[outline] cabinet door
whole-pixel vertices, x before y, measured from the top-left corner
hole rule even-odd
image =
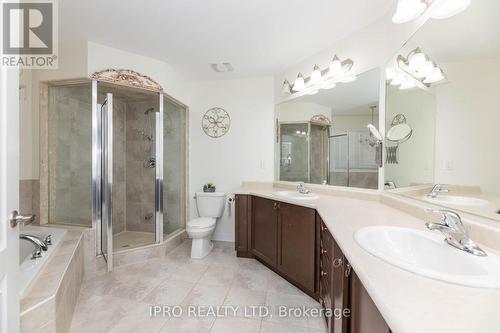
[[[337,243],[333,240],[333,266],[332,289],[333,308],[343,312],[344,310],[349,308],[349,277],[351,272],[351,268],[344,255]],[[342,319],[333,319],[332,332],[337,333],[348,333],[349,319],[350,318],[342,316]]]
[[[277,221],[278,211],[277,202],[259,197],[253,197],[252,202],[252,210],[251,237],[250,241],[251,247],[251,252],[260,259],[273,267],[276,267],[277,255]]]
[[[285,203],[279,203],[278,228],[278,263],[277,267],[279,271],[304,289],[313,294],[317,292],[316,288],[316,227],[315,210]]]
[[[390,333],[391,331],[366,290],[357,276],[354,271],[351,272],[350,291],[350,304],[351,308],[350,329],[350,333]]]
[[[246,254],[249,250],[248,232],[249,224],[249,213],[250,209],[251,197],[247,195],[235,195],[235,237],[235,243],[236,251],[240,254]]]

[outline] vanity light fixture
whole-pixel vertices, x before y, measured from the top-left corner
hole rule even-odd
[[[431,9],[432,13],[431,17],[435,19],[444,19],[455,15],[463,11],[469,7],[471,3],[471,0],[398,0],[396,11],[392,18],[393,23],[400,24],[409,22],[416,19],[429,9]]]
[[[337,83],[341,82],[344,83],[355,81],[356,76],[349,73],[353,67],[354,63],[350,58],[342,61],[335,54],[328,68],[322,70],[318,65],[315,65],[311,74],[310,77],[304,77],[300,72],[292,85],[285,79],[282,86],[282,92],[286,95],[290,94],[311,95],[316,94],[321,89],[330,89],[335,87]]]
[[[292,88],[293,91],[300,91],[304,89],[305,87],[305,81],[303,75],[300,73],[299,72]]]
[[[396,62],[396,70],[400,72],[391,82],[391,85],[401,85],[400,89],[412,89],[415,85],[422,88],[429,87],[433,84],[441,81],[445,79],[442,69],[440,68],[424,53],[418,47],[409,52],[409,54],[405,57],[402,55],[398,55]],[[407,81],[412,79],[414,80],[414,84],[407,82]]]
[[[428,9],[428,5],[425,1],[421,0],[398,0],[397,7],[396,11],[392,18],[393,23],[400,24],[409,22],[417,18],[424,13]]]

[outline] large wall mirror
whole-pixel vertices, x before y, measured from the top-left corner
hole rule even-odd
[[[483,216],[500,221],[500,103],[498,97],[500,93],[500,25],[497,20],[500,9],[500,0],[480,0],[473,1],[469,8],[460,14],[444,20],[430,19],[391,60],[386,71],[387,76],[385,161],[384,166],[386,190],[447,207]]]
[[[368,123],[378,127],[379,121],[379,101],[380,69],[375,69],[359,75],[355,81],[337,84],[336,88],[320,90],[313,95],[304,95],[278,104],[275,109],[276,126],[275,165],[276,180],[290,181],[374,189],[378,189],[378,169],[374,140],[367,128]]]

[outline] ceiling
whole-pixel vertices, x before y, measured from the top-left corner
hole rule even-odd
[[[463,12],[453,17],[443,20],[437,20],[431,19],[415,34],[409,42],[407,49],[418,46],[435,61],[439,62],[469,61],[496,58],[500,57],[500,25],[498,21],[500,10],[500,0],[480,0],[478,1],[472,1],[471,5]]]
[[[378,105],[380,80],[380,69],[374,69],[359,75],[356,81],[347,83],[339,83],[335,88],[326,90],[320,90],[316,95],[305,95],[284,103],[312,103],[321,105],[332,109],[332,115],[339,115],[343,114],[354,115],[367,115],[371,113],[368,105]]]
[[[61,43],[78,40],[88,40],[165,61],[182,73],[193,78],[204,79],[228,78],[275,74],[330,46],[335,42],[370,24],[391,12],[395,5],[395,0],[255,0],[251,1],[217,0],[205,1],[181,0],[156,1],[152,0],[74,0],[59,2]],[[235,69],[233,73],[214,73],[208,64],[221,61],[231,62]]]

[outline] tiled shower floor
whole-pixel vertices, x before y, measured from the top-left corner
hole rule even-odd
[[[118,251],[136,247],[147,245],[155,243],[155,233],[151,232],[127,231],[122,232],[118,233],[113,236],[113,249],[115,252]]]
[[[279,304],[289,307],[321,307],[318,303],[254,259],[236,258],[233,247],[218,244],[208,257],[198,260],[190,259],[190,241],[187,240],[163,258],[147,260],[143,262],[118,267],[111,273],[94,273],[86,274],[72,322],[71,332],[83,333],[114,332],[258,332],[308,332],[313,333],[326,332],[326,326],[323,318],[280,318],[276,316],[245,316],[242,310],[224,317],[211,316],[197,317],[188,316],[186,309],[192,305],[237,306],[241,309],[246,305],[257,306],[265,306],[270,309],[276,309]],[[183,312],[178,318],[161,316],[150,318],[150,305],[179,305]]]

